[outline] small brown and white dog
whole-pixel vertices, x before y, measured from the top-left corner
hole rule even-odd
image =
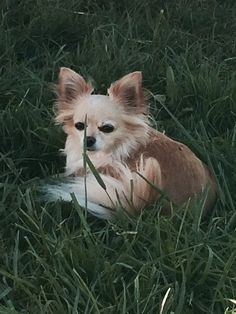
[[[68,68],[61,68],[59,76],[59,82],[57,86],[56,122],[62,124],[67,137],[64,152],[66,156],[66,174],[67,180],[63,183],[47,187],[50,200],[61,199],[65,201],[71,201],[71,194],[74,193],[80,205],[85,206],[93,214],[101,218],[110,219],[114,216],[117,207],[121,206],[129,212],[139,211],[149,204],[153,203],[160,198],[162,190],[175,204],[182,204],[193,198],[200,197],[205,189],[209,186],[205,206],[206,211],[213,206],[216,196],[216,185],[213,177],[208,169],[189,148],[150,127],[148,123],[147,106],[143,95],[142,84],[142,72],[133,72],[112,83],[108,91],[108,95],[94,95],[92,86],[80,75]],[[86,153],[106,187],[100,184],[91,169],[84,167],[84,140],[87,147]],[[168,206],[162,210],[168,212]]]

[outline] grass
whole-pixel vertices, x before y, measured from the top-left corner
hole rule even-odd
[[[232,0],[223,1],[217,0],[142,1],[60,0],[2,0],[1,4],[0,35],[0,313],[56,313],[108,313],[139,314],[143,313],[180,314],[197,313],[236,314],[236,235],[236,70],[236,3]],[[158,216],[159,203],[136,217],[127,217],[122,213],[115,223],[100,221],[84,212],[76,202],[69,204],[59,203],[44,207],[36,201],[36,188],[40,179],[63,171],[64,159],[57,151],[63,147],[65,137],[60,128],[54,125],[52,109],[54,98],[49,85],[56,80],[60,66],[71,67],[92,81],[97,92],[105,92],[110,83],[130,71],[143,70],[145,88],[151,93],[150,106],[155,126],[169,135],[184,142],[211,167],[217,177],[219,188],[219,197],[213,214],[206,222],[191,212],[199,212],[202,204],[197,204],[191,209],[179,207],[171,217]]]

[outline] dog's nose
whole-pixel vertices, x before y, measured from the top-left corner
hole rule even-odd
[[[96,141],[97,140],[93,137],[92,136],[88,136],[86,139],[87,145],[87,147],[90,147],[94,145]]]

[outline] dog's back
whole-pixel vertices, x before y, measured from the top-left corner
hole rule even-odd
[[[161,175],[159,188],[168,195],[171,200],[178,204],[181,204],[190,198],[201,196],[204,190],[208,189],[207,199],[205,204],[205,208],[207,211],[213,207],[216,197],[217,191],[216,182],[214,177],[207,166],[185,145],[171,139],[162,133],[150,128],[149,139],[146,145],[141,145],[137,151],[127,161],[128,166],[134,171],[136,171],[136,166],[142,153],[144,160],[144,164],[147,158],[155,158],[159,164],[160,174]]]

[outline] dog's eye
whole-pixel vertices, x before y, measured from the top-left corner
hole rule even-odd
[[[85,123],[79,122],[75,123],[75,125],[76,129],[80,130],[84,130],[85,125],[83,124]]]
[[[106,124],[100,127],[99,128],[100,131],[106,133],[110,133],[114,131],[114,126],[109,124]]]

